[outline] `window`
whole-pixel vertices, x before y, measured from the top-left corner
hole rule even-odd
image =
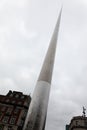
[[[12,103],[13,105],[15,102],[15,100],[13,100]]]
[[[76,121],[76,125],[78,125],[78,121]]]
[[[18,105],[22,105],[22,102],[18,102]]]
[[[23,118],[25,118],[27,113],[27,111],[24,111],[23,114]]]
[[[17,98],[20,96],[17,94],[14,96]]]
[[[3,126],[4,127],[1,123],[0,125],[0,130],[3,130]]]
[[[4,123],[8,123],[9,117],[8,116],[4,116],[3,120],[1,121]]]
[[[3,130],[2,126],[1,128],[0,126],[0,130]]]
[[[0,111],[0,121],[3,115],[2,111],[1,113]]]
[[[26,96],[21,96],[21,99],[24,99],[25,97]]]
[[[9,116],[12,112],[13,108],[8,108],[6,112],[6,114],[9,114]]]
[[[6,103],[7,103],[11,100],[8,99],[6,99]]]
[[[24,122],[23,120],[20,120],[20,124],[18,125],[23,126]]]
[[[8,130],[13,130],[12,127],[13,126],[8,126]]]
[[[16,108],[14,111],[14,114],[18,114],[20,109]]]
[[[11,124],[15,124],[16,118],[17,117],[11,117],[9,124],[10,123]]]
[[[13,129],[9,127],[7,130],[13,130]]]
[[[6,110],[6,107],[4,105],[1,109],[2,112]]]
[[[13,97],[13,94],[12,93],[8,96]]]

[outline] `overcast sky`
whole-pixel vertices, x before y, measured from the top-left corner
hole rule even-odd
[[[87,109],[87,101],[86,103],[87,95],[87,37],[87,0],[0,0],[0,94],[6,94],[10,90],[20,91],[26,94],[32,94],[44,59],[54,28],[59,14],[59,11],[63,3],[63,8],[58,41],[58,43],[55,64],[53,76],[52,85],[49,103],[47,123],[46,130],[64,130],[66,124],[70,122],[71,118],[74,116],[82,115],[82,108],[84,105]]]

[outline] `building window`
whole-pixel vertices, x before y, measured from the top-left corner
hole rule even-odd
[[[14,123],[15,125],[16,117],[11,117],[10,122],[9,123],[13,125]]]
[[[22,102],[18,102],[18,105],[22,105]]]
[[[87,126],[87,119],[85,122],[85,126]]]
[[[21,117],[25,118],[27,113],[27,111],[24,111],[23,114],[23,116]]]
[[[8,99],[6,99],[6,103],[7,103],[11,100]]]
[[[1,121],[4,123],[8,123],[9,117],[8,116],[4,116],[3,120]]]
[[[13,100],[12,103],[13,105],[15,102],[15,100]]]
[[[20,96],[17,94],[14,96],[17,98]]]
[[[13,97],[13,94],[12,93],[8,96]]]
[[[13,130],[12,126],[8,126],[8,130]]]
[[[2,111],[1,113],[0,111],[0,121],[3,115]]]
[[[3,112],[7,109],[6,108],[4,105],[1,109],[2,113]]]
[[[14,111],[14,114],[18,114],[20,109],[16,108]]]
[[[24,99],[25,97],[26,96],[21,96],[21,99]]]
[[[6,112],[6,114],[10,115],[12,112],[13,108],[8,108]]]
[[[76,125],[78,125],[78,121],[76,121]]]
[[[3,126],[4,127],[1,123],[0,125],[0,130],[3,130]]]
[[[23,126],[24,122],[23,120],[20,120],[20,124],[18,125]]]

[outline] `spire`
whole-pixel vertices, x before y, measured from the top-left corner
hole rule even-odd
[[[30,105],[29,110],[25,123],[24,128],[23,130],[44,130],[45,126],[47,112],[48,100],[49,100],[50,88],[52,76],[54,62],[56,49],[57,41],[58,34],[60,22],[61,16],[61,12],[60,10],[60,14],[54,31],[51,41],[50,45],[48,49],[46,57],[44,61],[44,63],[42,67],[41,72],[38,79],[33,95]]]
[[[57,41],[57,40],[59,29],[60,22],[62,9],[61,9],[58,20],[56,24],[54,32],[52,37],[51,42],[46,55],[42,68],[39,76],[38,81],[45,81],[49,83],[51,83],[53,68],[54,62],[56,49]]]

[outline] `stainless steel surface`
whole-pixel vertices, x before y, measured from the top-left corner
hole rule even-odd
[[[60,21],[61,15],[61,11],[55,28],[50,44],[50,45],[48,49],[47,54],[44,61],[39,77],[33,94],[32,100],[30,106],[28,115],[24,126],[24,130],[43,130],[45,120],[46,120],[47,109],[49,97],[50,89],[51,82],[53,69],[54,62],[56,49],[57,41],[58,34]]]

